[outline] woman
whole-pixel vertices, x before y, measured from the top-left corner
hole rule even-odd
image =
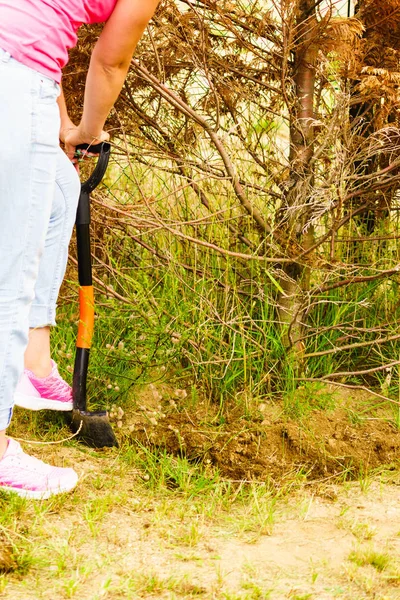
[[[70,387],[60,377],[55,364],[50,357],[50,326],[54,324],[56,301],[66,265],[68,245],[74,221],[79,192],[79,180],[71,161],[78,143],[96,144],[109,138],[103,129],[108,114],[120,92],[136,45],[160,0],[0,0],[0,248],[0,490],[14,492],[25,497],[42,499],[74,488],[78,478],[72,469],[52,467],[23,452],[19,444],[5,435],[11,419],[14,402],[31,409],[72,410]],[[105,22],[104,28],[94,48],[87,77],[82,120],[77,127],[70,121],[60,89],[61,70],[68,60],[67,50],[75,45],[80,24]],[[59,149],[59,136],[65,144],[67,156]]]

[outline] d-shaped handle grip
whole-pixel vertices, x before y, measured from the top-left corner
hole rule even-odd
[[[103,142],[96,145],[82,144],[77,146],[76,150],[87,150],[91,153],[100,155],[99,156],[96,166],[93,172],[87,180],[81,184],[81,191],[89,194],[99,185],[103,178],[107,168],[109,161],[111,149],[111,145],[107,142]]]

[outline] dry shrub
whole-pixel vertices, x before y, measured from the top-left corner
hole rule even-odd
[[[163,1],[140,46],[109,124],[116,143],[114,155],[120,171],[114,171],[104,224],[99,224],[96,257],[103,272],[117,282],[117,297],[133,304],[138,300],[124,280],[128,268],[137,280],[144,278],[158,284],[161,273],[172,269],[186,289],[201,278],[221,293],[219,299],[202,297],[210,312],[204,321],[223,329],[223,347],[229,355],[237,337],[253,344],[251,356],[262,363],[264,372],[282,367],[293,348],[302,359],[298,374],[309,374],[315,357],[316,371],[345,379],[365,370],[383,369],[394,349],[384,344],[392,335],[397,308],[396,300],[398,251],[395,245],[400,141],[397,129],[398,46],[400,17],[396,1],[365,1],[353,19],[335,18],[333,8],[320,15],[313,0],[279,1],[268,11],[261,0],[249,3],[206,0],[198,3]],[[79,47],[74,51],[63,82],[73,117],[79,118],[90,51],[99,33],[98,26],[81,28]],[[386,302],[373,301],[387,313],[371,315],[365,299],[381,292]],[[265,329],[266,319],[283,345],[279,351],[268,346],[273,337]],[[334,316],[343,303],[349,307],[338,324]],[[339,366],[320,360],[319,355],[330,357],[334,351]],[[230,365],[230,358],[218,356],[218,360]],[[272,307],[266,318],[264,307]]]

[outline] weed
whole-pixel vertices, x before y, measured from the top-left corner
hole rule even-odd
[[[183,562],[189,562],[193,561],[197,562],[202,563],[204,559],[203,558],[202,556],[196,554],[184,552],[177,552],[179,553],[175,553],[175,557],[179,560]]]
[[[254,566],[250,564],[246,564],[243,568],[244,575],[245,575],[241,583],[241,588],[247,592],[245,597],[253,600],[268,600],[271,596],[272,590],[270,587],[266,590],[264,583],[261,582],[258,570]]]
[[[359,522],[354,522],[351,527],[351,531],[358,540],[364,541],[371,540],[376,534],[376,528],[367,523]]]
[[[74,577],[73,577],[69,579],[65,579],[65,580],[62,585],[62,588],[67,598],[73,598],[78,590],[78,589],[80,582],[78,578]]]
[[[173,534],[174,542],[179,545],[188,547],[192,548],[197,546],[202,536],[198,523],[192,521],[184,526],[181,526],[176,533]]]
[[[344,515],[340,517],[337,526],[350,532],[360,541],[367,541],[372,539],[376,534],[376,528],[368,523],[364,522],[348,517],[345,512]]]
[[[108,513],[112,505],[115,504],[117,499],[115,495],[98,496],[88,501],[84,506],[84,518],[87,523],[91,533],[94,537],[99,532],[98,525]]]
[[[34,551],[32,540],[27,535],[29,530],[21,526],[14,522],[13,527],[7,528],[0,524],[0,573],[14,573],[22,576],[28,573],[32,566],[40,564],[40,559]]]
[[[240,594],[229,592],[223,591],[221,597],[220,595],[221,600],[269,600],[271,597],[271,590],[263,590],[257,586],[255,586],[249,590],[245,591],[245,593],[240,593]]]
[[[354,426],[360,425],[363,421],[364,418],[358,411],[348,407],[347,406],[346,410],[350,424]]]
[[[161,597],[165,591],[174,592],[180,596],[187,598],[193,598],[201,596],[206,592],[205,588],[196,584],[190,582],[186,576],[176,577],[171,576],[166,578],[160,577],[157,573],[151,572],[144,572],[125,579],[123,586],[124,591],[128,598],[133,599],[138,597],[143,599],[149,595],[156,597]]]
[[[141,467],[145,467],[148,477],[148,483],[150,487],[157,489],[167,489],[181,492],[187,497],[207,494],[213,489],[218,479],[218,473],[211,477],[205,474],[203,469],[190,463],[186,458],[174,457],[165,452],[151,452],[142,446],[142,454],[138,457],[137,462]]]
[[[99,592],[94,596],[93,596],[92,600],[104,600],[108,597],[111,598],[113,597],[108,594],[113,594],[112,577],[108,577],[101,583],[101,587]]]
[[[335,406],[335,401],[333,392],[327,391],[326,387],[323,383],[315,382],[306,383],[284,396],[284,408],[287,415],[293,418],[300,419],[305,418],[314,410],[332,410]]]
[[[272,589],[265,590],[262,585],[252,582],[246,582],[241,585],[242,589],[247,591],[245,598],[249,600],[267,600],[271,597]]]
[[[318,572],[317,567],[314,563],[312,559],[310,562],[311,572],[311,583],[314,585],[316,582],[319,576],[319,570]],[[320,566],[322,566],[321,564]]]
[[[380,572],[384,571],[389,566],[391,562],[391,558],[389,554],[385,552],[381,552],[376,550],[371,547],[361,548],[357,550],[353,550],[349,555],[348,559],[354,563],[359,566],[363,566],[370,565]]]
[[[372,481],[370,470],[368,470],[368,466],[366,466],[362,463],[361,463],[358,470],[358,479],[361,491],[366,494],[371,485]]]
[[[4,527],[13,527],[16,519],[22,519],[28,511],[28,502],[24,499],[15,494],[11,494],[0,491],[0,524]]]

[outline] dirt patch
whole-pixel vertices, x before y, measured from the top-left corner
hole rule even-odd
[[[399,472],[394,471],[340,485],[333,478],[315,484],[317,473],[333,472],[348,460],[353,474],[364,464],[373,465],[391,457],[390,443],[397,458],[397,433],[389,424],[381,421],[354,422],[354,416],[343,405],[332,412],[312,411],[302,423],[282,418],[280,404],[257,406],[245,420],[242,410],[221,412],[203,402],[193,401],[181,390],[160,386],[144,389],[128,414],[114,408],[115,427],[134,445],[123,444],[119,449],[93,450],[72,440],[67,446],[25,443],[29,452],[51,464],[75,467],[81,479],[75,491],[40,503],[2,496],[0,500],[0,596],[1,600],[46,600],[76,598],[112,600],[169,600],[199,598],[206,600],[294,599],[327,600],[400,600]],[[154,468],[154,455],[141,451],[135,440],[153,449],[186,455],[192,460],[218,466],[227,479],[258,479],[262,484],[220,486],[220,477],[204,486],[203,471],[174,459],[160,460],[160,470]],[[18,438],[40,438],[48,424],[47,417],[17,410],[13,427],[19,424]],[[290,469],[309,469],[312,486],[299,477],[294,487]],[[261,480],[273,474],[277,493]],[[160,482],[143,475],[153,472]],[[70,432],[56,432],[63,439]],[[384,443],[379,453],[375,445]]]
[[[195,407],[188,406],[186,390],[175,390],[166,385],[147,387],[141,392],[134,411],[122,415],[122,411],[115,408],[112,415],[117,420],[122,436],[150,448],[164,450],[171,454],[185,456],[190,460],[216,466],[224,477],[234,480],[279,480],[291,472],[301,472],[312,480],[338,475],[348,478],[353,478],[384,465],[395,465],[400,454],[400,433],[382,412],[379,417],[359,419],[354,423],[354,406],[360,399],[351,398],[351,411],[340,398],[339,407],[329,411],[313,410],[301,419],[285,419],[277,404],[263,404],[244,419],[243,412],[237,408],[226,409],[223,416],[216,410],[197,401]]]

